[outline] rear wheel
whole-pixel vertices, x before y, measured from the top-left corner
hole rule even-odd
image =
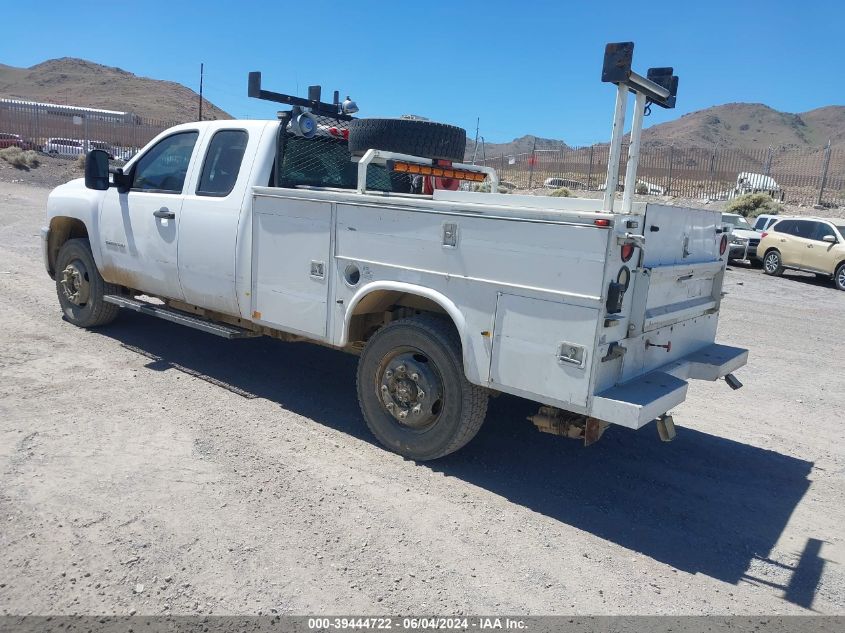
[[[764,273],[769,275],[778,276],[782,274],[784,270],[782,263],[781,256],[779,252],[775,250],[770,250],[765,256],[763,262],[763,269]]]
[[[364,348],[358,365],[357,384],[359,402],[367,425],[380,443],[390,450],[411,459],[423,461],[441,457],[460,449],[475,436],[484,421],[488,399],[488,391],[469,382],[464,375],[460,339],[452,324],[445,319],[426,315],[395,321],[376,332]]]
[[[58,298],[64,314],[68,321],[80,327],[90,328],[108,324],[115,319],[119,311],[118,306],[105,302],[102,297],[107,294],[118,294],[120,290],[119,286],[107,283],[103,279],[97,268],[87,239],[70,239],[59,250],[56,262],[56,285]]]
[[[837,288],[842,291],[845,291],[845,261],[837,269],[834,276],[834,283]]]

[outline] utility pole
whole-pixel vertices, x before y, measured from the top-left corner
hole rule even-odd
[[[204,67],[204,63],[201,63],[200,72],[199,98],[199,113],[198,120],[201,121],[203,120],[202,108],[203,104],[203,85]]]

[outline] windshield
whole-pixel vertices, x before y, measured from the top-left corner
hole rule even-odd
[[[739,229],[752,230],[754,229],[745,218],[741,216],[723,216],[723,221],[728,223]]]
[[[845,238],[845,225],[837,225],[836,228],[844,240]]]

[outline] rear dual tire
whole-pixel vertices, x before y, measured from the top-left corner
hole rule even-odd
[[[463,447],[476,435],[485,418],[489,391],[467,381],[463,369],[460,338],[452,323],[434,315],[420,315],[393,322],[376,332],[368,342],[360,357],[357,375],[358,399],[367,425],[379,442],[388,449],[410,459],[424,461],[445,456]]]

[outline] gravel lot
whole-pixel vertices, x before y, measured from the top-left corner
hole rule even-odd
[[[733,268],[727,277],[720,340],[752,349],[749,365],[737,373],[747,386],[734,393],[723,383],[693,383],[688,401],[674,412],[680,433],[674,443],[662,445],[653,426],[636,433],[614,427],[593,447],[538,433],[526,419],[533,405],[511,396],[493,399],[486,426],[468,448],[435,463],[416,464],[384,451],[370,437],[358,411],[354,386],[355,358],[319,347],[256,339],[230,342],[130,312],[102,331],[82,331],[62,321],[53,284],[42,268],[38,236],[48,190],[18,183],[0,185],[0,614],[300,613],[725,614],[811,613],[845,614],[845,508],[845,374],[842,370],[844,294],[800,273],[773,280],[750,268]]]

